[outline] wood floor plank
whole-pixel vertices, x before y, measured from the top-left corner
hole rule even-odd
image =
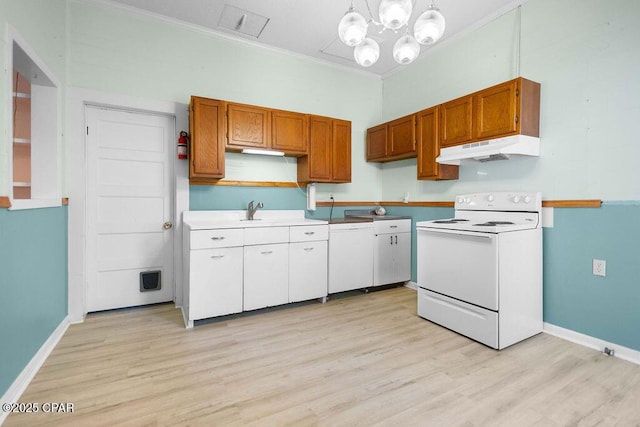
[[[169,304],[91,314],[83,324],[71,325],[21,398],[21,402],[73,402],[75,412],[63,414],[10,414],[5,426],[248,426],[292,425],[313,426],[544,426],[593,425],[640,426],[640,367],[543,333],[499,352],[416,316],[416,292],[407,288],[395,288],[366,294],[354,292],[331,298],[327,304],[305,303],[200,322],[191,330],[184,329],[180,312]]]

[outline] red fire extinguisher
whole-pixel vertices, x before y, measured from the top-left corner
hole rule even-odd
[[[187,146],[188,142],[188,135],[186,131],[181,131],[178,140],[178,159],[187,159],[187,154],[188,150]]]

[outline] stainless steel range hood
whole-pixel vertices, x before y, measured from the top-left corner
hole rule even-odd
[[[525,135],[515,135],[493,140],[482,141],[456,146],[444,148],[440,149],[440,156],[436,158],[437,162],[442,164],[459,165],[461,160],[470,159],[480,161],[507,160],[513,155],[540,156],[540,139],[537,137],[533,137]]]

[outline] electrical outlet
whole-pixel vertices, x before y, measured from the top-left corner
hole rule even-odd
[[[593,275],[605,277],[606,275],[606,262],[605,260],[593,259]]]

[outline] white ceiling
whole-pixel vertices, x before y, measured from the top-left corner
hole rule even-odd
[[[384,76],[406,66],[400,66],[393,60],[391,52],[394,43],[400,35],[388,30],[379,35],[371,24],[369,28],[369,35],[380,43],[381,53],[379,61],[365,70],[353,61],[353,49],[342,44],[337,35],[338,23],[351,4],[350,0],[111,0],[111,3],[142,10],[217,32],[226,36],[303,55],[321,61],[351,67]],[[430,49],[435,49],[515,8],[527,0],[435,0],[436,6],[440,9],[446,20],[446,30],[442,40]],[[267,25],[258,37],[248,36],[223,28],[218,24],[226,4],[269,18]],[[410,24],[431,4],[431,0],[414,0],[414,11]],[[368,20],[369,16],[365,0],[353,0],[354,7]],[[377,11],[380,0],[368,0],[375,19],[378,20]],[[427,55],[429,50],[423,46],[420,57]]]

